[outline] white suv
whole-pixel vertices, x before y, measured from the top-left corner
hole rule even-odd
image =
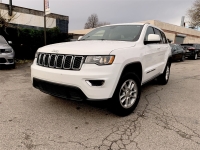
[[[37,51],[33,65],[31,67],[31,76],[34,87],[42,91],[51,95],[63,98],[75,100],[110,100],[113,109],[117,114],[125,116],[131,113],[136,107],[140,98],[141,86],[147,82],[157,77],[158,81],[162,84],[168,83],[171,63],[171,49],[163,32],[159,29],[149,24],[139,23],[131,23],[129,24],[119,24],[106,26],[97,28],[84,36],[78,42],[72,42],[56,44],[43,47]]]

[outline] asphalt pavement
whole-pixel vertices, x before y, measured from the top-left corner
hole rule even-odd
[[[14,70],[6,68],[0,70],[0,150],[94,150],[116,150],[120,149],[129,150],[200,150],[200,59],[198,60],[187,60],[184,62],[176,62],[172,64],[171,71],[170,80],[168,84],[164,86],[160,85],[155,81],[143,86],[141,98],[138,106],[132,114],[126,117],[119,117],[108,110],[106,102],[79,102],[66,100],[47,95],[32,87],[30,76],[30,63],[19,65]]]

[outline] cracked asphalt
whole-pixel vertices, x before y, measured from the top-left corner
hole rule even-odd
[[[142,87],[142,95],[138,106],[134,113],[126,117],[119,117],[115,115],[107,109],[106,102],[80,102],[64,100],[47,95],[32,87],[30,77],[30,64],[17,65],[17,70],[6,69],[0,70],[0,149],[3,150],[94,150],[116,150],[120,149],[125,150],[200,150],[200,59],[195,61],[191,60],[187,60],[181,63],[177,62],[172,64],[170,80],[166,86],[159,85],[154,81]]]

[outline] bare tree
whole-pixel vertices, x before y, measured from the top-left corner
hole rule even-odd
[[[93,15],[89,16],[87,22],[85,24],[85,29],[96,28],[98,24],[98,18],[97,14],[91,14]]]
[[[9,23],[13,20],[18,18],[19,16],[16,18],[17,13],[13,14],[12,16],[8,16],[7,12],[5,11],[4,13],[4,10],[0,10],[0,28],[4,28],[2,29],[6,32],[5,33],[7,33],[6,30],[6,29],[9,25]]]
[[[199,27],[200,25],[200,0],[195,0],[195,2],[194,2],[192,7],[188,10],[188,15],[190,19],[190,22],[189,23],[191,27],[196,28],[194,27]]]
[[[108,22],[99,22],[97,26],[98,27],[106,25],[110,25],[110,23]]]

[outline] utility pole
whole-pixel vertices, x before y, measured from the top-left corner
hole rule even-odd
[[[9,12],[8,10],[9,14],[8,12],[9,16],[12,16],[12,0],[9,0]]]
[[[44,45],[46,45],[46,6],[45,8],[46,4],[45,2],[47,2],[45,0],[44,1]]]

